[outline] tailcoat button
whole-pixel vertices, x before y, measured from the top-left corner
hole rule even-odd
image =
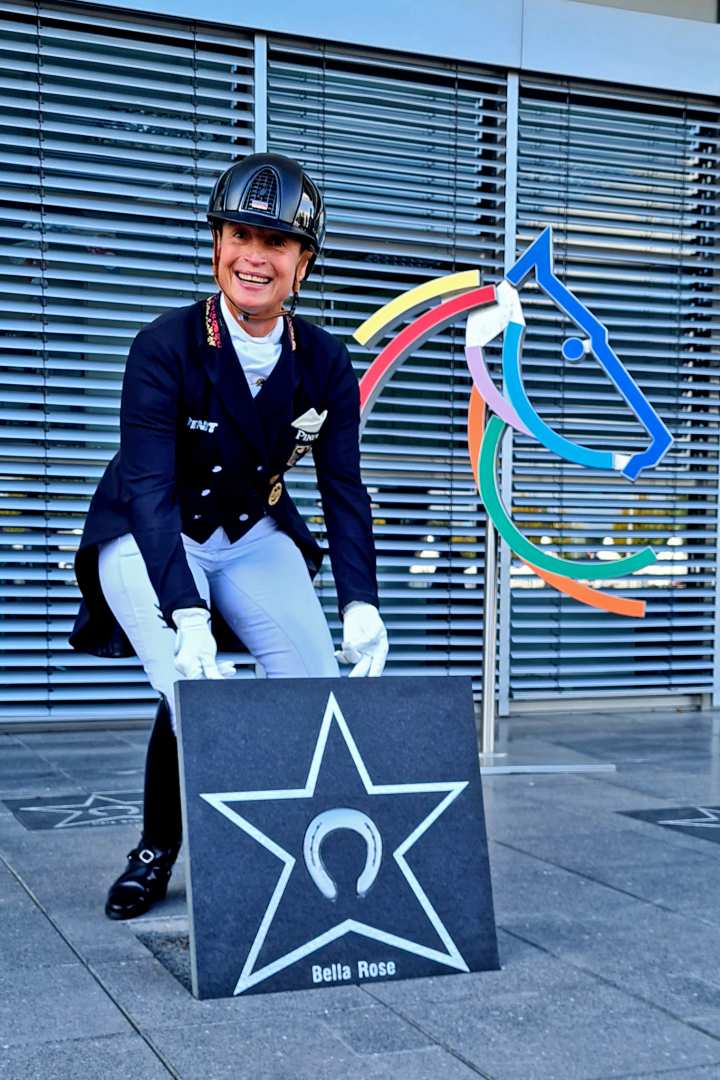
[[[212,472],[215,473],[222,471],[222,466],[220,465],[216,465],[212,467]]]
[[[257,472],[261,472],[265,471],[263,465],[259,465],[255,468]]]
[[[243,513],[239,515],[239,520],[243,522],[248,520],[249,516],[247,513]]]
[[[200,514],[194,514],[193,516],[193,520],[197,520],[201,519],[202,515]]]
[[[201,492],[201,496],[205,497],[209,495],[211,490],[211,489],[206,488]]]

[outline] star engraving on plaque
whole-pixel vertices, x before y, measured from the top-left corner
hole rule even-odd
[[[431,827],[467,786],[468,781],[456,781],[378,785],[373,783],[336,698],[330,692],[306,781],[303,788],[203,793],[201,798],[278,859],[282,868],[235,987],[234,994],[239,994],[346,935],[353,933],[431,960],[457,971],[467,972],[469,968],[448,931],[407,861],[406,856],[413,846]],[[294,869],[303,858],[302,852],[294,854],[284,848],[235,809],[231,804],[259,802],[265,800],[301,800],[313,798],[332,723],[337,725],[367,796],[402,796],[408,794],[445,793],[443,797],[392,852],[392,857],[420,907],[443,945],[444,952],[353,918],[341,919],[324,932],[302,943],[271,962],[256,969],[256,963]]]
[[[720,828],[720,808],[696,807],[697,812],[703,816],[696,818],[677,818],[658,820],[657,824],[669,826],[693,828]]]
[[[18,807],[19,811],[23,813],[55,814],[62,815],[63,819],[55,823],[51,828],[56,829],[113,823],[133,818],[140,818],[142,811],[142,795],[135,801],[95,792],[89,795],[83,802],[74,802],[65,804]]]

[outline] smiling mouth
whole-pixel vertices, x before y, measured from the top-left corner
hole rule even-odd
[[[238,280],[243,283],[259,285],[266,285],[270,283],[271,278],[254,274],[235,272],[235,275]]]

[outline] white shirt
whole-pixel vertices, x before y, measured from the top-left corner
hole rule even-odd
[[[224,295],[221,292],[220,305],[236,354],[245,374],[252,396],[257,394],[275,366],[281,354],[281,340],[283,332],[283,319],[279,316],[269,334],[261,337],[255,337],[249,334],[232,315]]]

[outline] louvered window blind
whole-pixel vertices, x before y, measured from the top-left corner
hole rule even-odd
[[[601,613],[561,597],[515,563],[511,572],[510,699],[528,700],[695,694],[711,690],[718,502],[718,274],[720,270],[718,102],[689,101],[641,91],[527,78],[521,82],[518,175],[518,245],[523,248],[546,223],[554,224],[558,274],[608,327],[612,345],[675,436],[675,445],[659,466],[632,483],[621,476],[569,466],[524,437],[514,438],[512,503],[516,522],[534,541],[565,557],[614,559],[649,543],[658,551],[659,561],[645,572],[617,583],[623,594],[647,600],[647,617],[637,620]],[[647,437],[592,356],[570,366],[560,358],[561,343],[574,329],[539,292],[526,284],[521,294],[529,325],[524,348],[524,375],[530,396],[547,422],[587,446],[635,450],[647,445]]]
[[[72,562],[90,496],[117,444],[119,391],[128,345],[139,328],[161,312],[212,291],[204,208],[213,177],[237,155],[253,149],[252,39],[242,33],[136,17],[84,5],[72,7],[4,4],[0,23],[3,96],[0,101],[3,144],[0,196],[0,265],[7,302],[0,360],[2,366],[0,532],[2,571],[0,719],[149,717],[155,699],[136,660],[106,662],[71,651],[66,640],[78,604]]]
[[[3,91],[0,106],[5,152],[0,170],[0,264],[7,300],[0,350],[3,390],[0,418],[0,558],[2,562],[0,723],[32,719],[105,719],[150,716],[154,698],[136,661],[103,661],[71,652],[66,639],[78,601],[71,565],[90,495],[117,442],[119,389],[127,348],[138,328],[164,310],[212,290],[204,210],[213,177],[234,158],[254,148],[253,42],[241,30],[126,14],[112,9],[0,1]],[[518,249],[553,222],[558,271],[610,328],[612,343],[675,434],[678,443],[661,467],[634,483],[568,466],[519,436],[503,467],[517,525],[551,551],[584,558],[597,549],[607,559],[650,542],[662,553],[656,569],[618,584],[624,592],[648,600],[648,618],[636,622],[593,611],[556,595],[514,563],[507,578],[499,664],[505,704],[705,693],[712,683],[718,504],[718,267],[718,102],[528,77],[521,82],[517,197]],[[329,212],[328,251],[304,290],[300,310],[346,340],[359,376],[389,337],[369,351],[353,343],[351,333],[368,314],[400,292],[438,274],[479,266],[487,283],[502,276],[506,187],[506,74],[393,54],[269,37],[267,114],[268,148],[299,157],[326,190]],[[484,519],[473,491],[465,444],[468,381],[461,325],[428,341],[407,360],[380,396],[363,440],[363,470],[372,494],[382,603],[392,640],[391,672],[470,672],[480,690]],[[523,366],[529,392],[548,422],[588,445],[638,448],[646,437],[591,358],[571,367],[557,359],[569,326],[527,285],[522,297],[529,321]],[[295,496],[321,539],[323,525],[311,466],[303,464],[291,481]],[[318,584],[335,636],[339,635],[334,591],[328,567]],[[488,356],[497,375],[497,348]]]
[[[349,49],[279,40],[269,42],[268,91],[268,148],[297,157],[318,180],[327,198],[329,229],[325,254],[302,293],[301,310],[347,342],[359,377],[389,338],[388,334],[371,350],[354,344],[351,333],[373,311],[403,291],[436,276],[479,266],[486,281],[495,281],[502,272],[504,216],[506,79],[500,74]],[[466,419],[470,381],[464,359],[464,323],[439,334],[409,357],[380,395],[363,437],[363,473],[372,495],[381,600],[391,642],[389,673],[465,673],[473,676],[479,689],[482,657],[483,548],[484,521],[474,494],[466,444]],[[311,466],[296,470],[295,495],[307,515],[318,514]],[[320,583],[330,623],[337,625],[332,577],[326,569]]]

